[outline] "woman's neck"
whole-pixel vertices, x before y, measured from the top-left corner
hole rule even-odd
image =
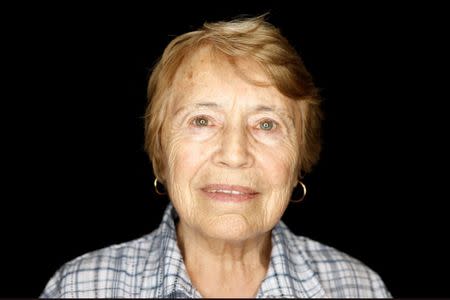
[[[200,293],[205,297],[255,297],[260,284],[266,274],[270,259],[271,247],[271,233],[269,232],[263,234],[244,241],[227,241],[214,238],[210,238],[180,222],[177,225],[177,237],[179,246],[184,259],[187,271],[193,284]]]

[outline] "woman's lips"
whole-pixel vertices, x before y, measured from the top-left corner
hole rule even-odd
[[[208,184],[200,190],[209,198],[213,200],[223,201],[238,202],[250,200],[255,198],[259,193],[252,189],[248,187],[236,185],[212,184]]]

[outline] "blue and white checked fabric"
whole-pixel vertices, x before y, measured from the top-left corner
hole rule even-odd
[[[40,297],[45,298],[170,298],[201,298],[200,294],[191,283],[176,241],[175,219],[178,217],[173,206],[169,204],[158,229],[138,239],[87,253],[63,265],[51,278]],[[256,298],[350,298],[392,298],[379,276],[361,262],[333,248],[304,237],[294,235],[281,220],[272,231],[272,249],[270,262],[267,274],[258,291]]]

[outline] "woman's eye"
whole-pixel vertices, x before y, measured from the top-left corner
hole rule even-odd
[[[198,117],[194,119],[194,125],[198,127],[207,127],[209,122],[208,123],[208,119],[204,117]]]
[[[261,122],[259,126],[262,130],[268,131],[272,130],[275,125],[273,121],[268,120],[264,120],[266,121]]]

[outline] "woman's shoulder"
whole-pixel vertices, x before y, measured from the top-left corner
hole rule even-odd
[[[326,243],[301,235],[297,235],[289,231],[290,238],[289,238],[291,250],[292,249],[297,252],[307,259],[309,263],[317,264],[320,263],[345,263],[356,266],[366,268],[367,266],[358,259]]]
[[[88,252],[75,258],[67,263],[67,265],[88,264],[98,260],[119,260],[125,264],[130,264],[142,259],[148,258],[148,251],[150,251],[155,242],[158,237],[157,230],[154,230],[153,232],[132,240],[116,244],[111,245]]]
[[[355,268],[367,270],[368,268],[364,263],[348,254],[330,245],[302,235],[298,235],[291,231],[285,224],[281,223],[280,228],[291,254],[301,255],[304,260],[305,258],[309,264],[316,265],[323,263],[326,264],[331,264],[350,265]]]
[[[130,241],[112,245],[86,253],[71,260],[62,265],[55,273],[46,286],[40,297],[46,298],[87,297],[91,298],[120,296],[121,297],[133,296],[139,285],[138,279],[148,261],[154,259],[158,258],[157,250],[158,240],[160,237],[157,229],[151,233]]]
[[[133,240],[111,245],[88,252],[73,259],[64,265],[65,269],[75,268],[79,271],[82,266],[88,269],[98,269],[102,266],[113,264],[116,266],[120,266],[124,268],[129,265],[139,264],[139,261],[148,260],[148,255],[155,243],[155,239],[158,238],[156,230],[151,233]]]
[[[295,234],[284,226],[283,234],[285,235],[291,258],[294,260],[303,260],[313,272],[317,275],[320,282],[328,293],[340,297],[345,297],[349,296],[348,292],[355,294],[362,294],[366,291],[370,293],[370,297],[391,297],[379,275],[370,267],[358,259],[334,247],[327,244],[305,236]]]

